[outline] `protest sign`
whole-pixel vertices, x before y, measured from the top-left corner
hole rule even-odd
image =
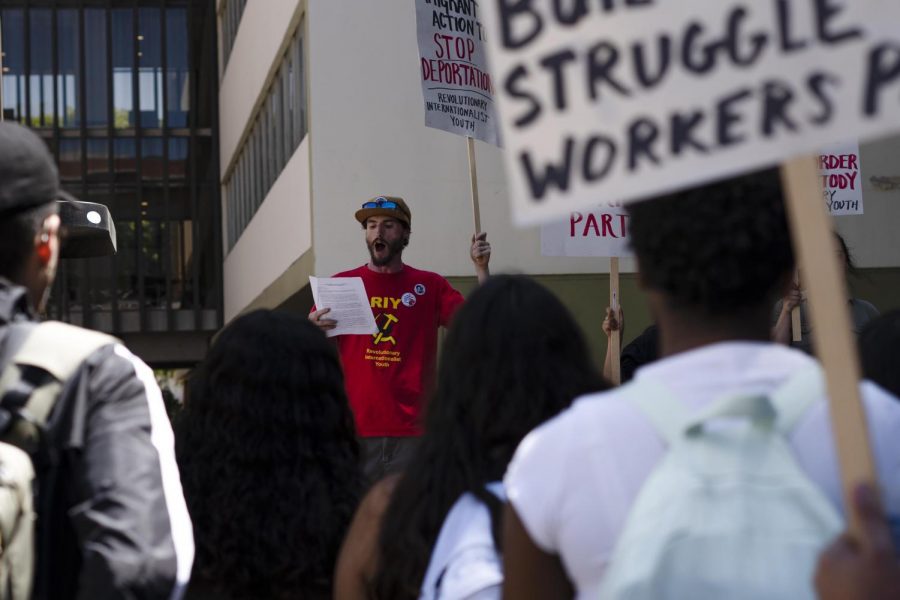
[[[857,142],[848,143],[847,142],[832,145],[820,150],[818,158],[818,166],[819,174],[822,178],[823,195],[826,206],[832,216],[853,215],[860,215],[864,213],[862,186],[862,178],[860,166],[859,147]]]
[[[629,216],[620,203],[612,202],[601,204],[588,211],[571,213],[566,220],[546,223],[541,228],[541,252],[543,256],[587,257],[609,257],[609,280],[610,294],[609,305],[614,312],[618,311],[620,298],[619,257],[632,256],[629,246],[628,229]],[[610,370],[609,378],[611,382],[617,385],[621,382],[620,361],[621,331],[611,331],[608,350]]]
[[[893,0],[760,0],[750,3],[727,0],[695,0],[689,3],[648,0],[497,0],[481,4],[500,114],[515,221],[521,225],[551,220],[593,205],[600,196],[631,200],[778,163],[841,139],[883,136],[900,130],[900,2]]]
[[[494,145],[499,145],[499,130],[494,109],[494,85],[486,64],[483,27],[479,20],[477,0],[416,0],[418,45],[420,57],[420,74],[424,101],[426,126],[465,136],[469,136]]]
[[[544,224],[541,228],[541,252],[543,256],[596,257],[619,257],[632,256],[628,244],[628,215],[620,203],[605,203],[591,210],[571,212],[567,219]]]

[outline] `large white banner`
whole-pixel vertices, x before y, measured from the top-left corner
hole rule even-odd
[[[858,142],[843,142],[821,149],[818,158],[818,166],[822,181],[824,199],[827,209],[832,216],[859,215],[864,213],[862,185],[862,177]]]
[[[495,145],[500,145],[499,131],[494,104],[494,84],[487,67],[483,27],[479,20],[479,0],[415,0],[417,17],[417,29],[420,60],[420,73],[424,102],[426,126],[477,139]]]
[[[629,216],[620,203],[605,203],[590,210],[571,212],[566,219],[543,224],[541,228],[541,252],[543,256],[589,257],[626,257],[632,255],[629,246],[628,230]]]
[[[551,220],[610,199],[628,201],[777,163],[799,154],[817,155],[819,148],[840,139],[864,139],[900,132],[900,1],[894,0],[585,0],[483,0],[480,5],[484,17],[502,127],[515,221],[521,225]]]

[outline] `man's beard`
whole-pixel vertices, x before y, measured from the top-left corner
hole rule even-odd
[[[370,255],[372,265],[379,267],[387,265],[393,260],[395,256],[399,256],[402,252],[405,245],[403,239],[398,239],[391,243],[388,242],[382,238],[378,238],[367,244]],[[375,245],[379,243],[384,244],[387,251],[382,258],[376,258],[375,253]]]

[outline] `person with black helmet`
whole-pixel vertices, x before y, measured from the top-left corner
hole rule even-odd
[[[455,311],[463,301],[462,295],[437,273],[416,269],[402,262],[402,252],[409,242],[411,231],[411,210],[402,198],[391,196],[377,196],[365,202],[355,214],[356,220],[362,225],[370,258],[368,263],[352,270],[339,273],[334,277],[361,277],[368,295],[378,329],[374,336],[344,335],[336,338],[345,374],[347,392],[363,444],[364,468],[369,480],[376,480],[403,467],[412,455],[420,432],[422,397],[434,375],[438,327],[447,325]],[[480,284],[488,278],[491,248],[484,233],[473,234],[470,254]],[[327,317],[331,307],[314,307],[308,318],[325,331],[334,328],[337,322]]]
[[[37,517],[34,598],[180,598],[190,575],[194,551],[192,531],[174,458],[174,441],[159,389],[150,369],[113,337],[56,322],[36,323],[53,282],[60,250],[60,223],[56,201],[68,197],[59,187],[58,171],[46,146],[33,132],[17,124],[0,123],[0,368],[0,439],[28,451],[36,473],[35,502]]]

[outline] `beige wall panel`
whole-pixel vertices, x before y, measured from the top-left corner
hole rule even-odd
[[[900,267],[900,180],[900,136],[860,145],[860,165],[863,184],[864,215],[834,217],[835,228],[843,234],[858,266],[862,268]],[[895,180],[895,185],[873,185],[872,178]]]
[[[238,314],[307,252],[312,246],[310,218],[309,141],[308,137],[303,140],[234,247],[225,259],[224,268],[224,318],[227,323]]]

